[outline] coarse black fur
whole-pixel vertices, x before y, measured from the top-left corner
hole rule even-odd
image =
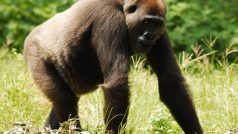
[[[112,0],[81,0],[64,12],[58,14],[34,29],[25,40],[24,51],[26,61],[35,83],[49,99],[53,105],[45,126],[49,126],[54,129],[59,127],[59,123],[66,121],[70,118],[78,118],[78,104],[79,96],[93,91],[100,85],[103,89],[105,101],[104,112],[104,120],[107,124],[106,128],[107,132],[118,133],[121,127],[126,124],[129,105],[128,73],[130,64],[130,57],[134,52],[145,53],[148,61],[157,75],[159,80],[159,84],[161,100],[165,103],[185,133],[190,134],[196,133],[201,134],[202,132],[192,101],[188,93],[184,80],[174,56],[164,25],[165,11],[163,0],[126,0],[122,1]],[[81,129],[79,120],[76,125]]]

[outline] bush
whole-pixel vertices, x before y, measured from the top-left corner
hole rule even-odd
[[[238,26],[237,28],[238,20],[237,14],[238,10],[235,5],[238,5],[238,1],[236,0],[222,1],[224,0],[212,1],[208,1],[188,0],[184,1],[178,0],[167,0],[168,7],[167,22],[167,26],[169,30],[169,33],[173,41],[173,44],[175,48],[176,52],[187,50],[191,51],[190,46],[198,42],[203,41],[200,39],[207,39],[211,37],[217,38],[216,44],[214,46],[216,50],[223,50],[227,47],[226,44],[234,43],[238,45]]]
[[[238,1],[236,0],[222,1],[224,0],[212,1],[205,1],[191,0],[187,1],[175,0],[167,0],[168,13],[167,16],[167,27],[175,48],[175,52],[187,51],[191,51],[190,46],[198,42],[201,42],[201,39],[206,39],[212,37],[217,39],[215,46],[214,46],[216,50],[222,50],[227,47],[226,44],[230,44],[232,42],[238,45],[238,16],[235,14],[238,12],[238,8],[235,6],[238,5]],[[0,9],[0,44],[3,44],[7,42],[8,39],[13,40],[13,42],[10,46],[21,50],[23,46],[24,39],[31,29],[38,25],[44,21],[58,12],[62,11],[69,7],[75,0],[53,0],[49,1],[43,0],[1,0]]]
[[[21,50],[22,49],[24,40],[27,35],[30,31],[30,30],[44,21],[48,18],[70,6],[73,2],[75,0],[53,0],[49,1],[45,0],[1,0],[0,9],[0,44],[4,44],[9,40],[13,40],[11,47],[17,48],[17,50]]]

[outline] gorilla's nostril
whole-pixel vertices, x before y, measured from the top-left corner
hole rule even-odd
[[[155,40],[156,36],[155,33],[151,32],[145,32],[144,35],[145,38],[149,40]]]

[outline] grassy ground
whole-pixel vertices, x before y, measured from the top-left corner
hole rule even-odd
[[[194,62],[194,63],[184,67],[183,72],[191,89],[198,114],[205,133],[218,134],[230,131],[237,131],[238,127],[238,65],[221,65],[219,69],[214,69],[213,65],[207,62]],[[51,105],[44,96],[44,95],[37,90],[30,79],[26,69],[22,55],[12,51],[9,53],[6,48],[5,49],[0,50],[0,132],[12,130],[14,122],[23,122],[34,128],[38,128],[42,127]],[[140,134],[169,134],[167,133],[176,134],[182,133],[182,131],[173,119],[165,106],[161,103],[159,99],[157,81],[156,77],[147,70],[142,69],[143,60],[137,63],[135,59],[134,65],[131,70],[130,76],[131,96],[131,105],[127,128],[127,133]],[[103,132],[104,128],[102,117],[102,108],[103,102],[101,90],[100,89],[95,92],[84,96],[80,98],[79,108],[81,120],[84,129],[96,134]]]

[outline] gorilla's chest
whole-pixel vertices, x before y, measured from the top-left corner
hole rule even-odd
[[[85,49],[81,49],[74,53],[70,54],[66,57],[62,58],[65,59],[65,60],[62,67],[62,62],[61,65],[60,72],[63,76],[71,89],[75,94],[83,94],[89,92],[93,90],[98,86],[96,85],[103,83],[103,75],[102,75],[100,66],[95,53],[93,50],[88,49],[84,48]]]

